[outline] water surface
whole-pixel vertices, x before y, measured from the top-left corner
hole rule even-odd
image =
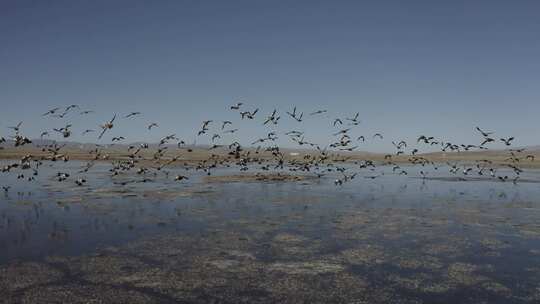
[[[428,178],[419,178],[419,168],[407,167],[408,176],[395,176],[390,168],[360,171],[356,178],[340,186],[333,185],[334,175],[294,182],[256,182],[210,183],[204,181],[205,173],[190,171],[180,168],[169,169],[169,177],[186,173],[190,180],[179,182],[162,174],[143,176],[131,173],[112,179],[107,172],[111,164],[101,163],[82,175],[77,173],[84,163],[70,162],[52,167],[44,166],[34,182],[18,180],[16,174],[1,175],[1,182],[12,186],[8,194],[0,194],[0,261],[3,273],[17,279],[17,285],[0,278],[0,291],[15,300],[26,299],[32,303],[36,294],[53,297],[67,292],[73,301],[93,300],[91,291],[101,290],[101,300],[122,299],[133,302],[268,302],[287,302],[450,303],[535,303],[540,297],[540,171],[528,170],[517,184],[476,176],[459,176],[468,180],[458,179],[444,167],[429,171]],[[54,177],[57,171],[74,173],[69,181],[58,182]],[[214,175],[238,174],[238,169],[226,168],[212,171]],[[75,176],[84,176],[89,182],[80,188],[73,181]],[[104,291],[120,288],[127,293],[117,297]],[[28,276],[42,274],[45,279],[32,281]]]

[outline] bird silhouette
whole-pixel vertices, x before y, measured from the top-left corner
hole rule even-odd
[[[503,138],[499,139],[507,146],[510,146],[511,145],[511,141],[515,140],[514,139],[514,137],[511,137],[507,138]]]
[[[127,115],[123,117],[125,118],[128,118],[136,116],[141,115],[141,112],[132,112]]]
[[[113,118],[109,121],[102,125],[101,124],[102,131],[98,137],[98,139],[101,139],[106,131],[109,130],[111,130],[114,126],[114,124],[113,124],[116,118],[116,114],[114,114]]]
[[[487,132],[483,131],[478,127],[476,127],[476,130],[481,133],[483,137],[488,137],[492,134],[494,133],[492,132]]]

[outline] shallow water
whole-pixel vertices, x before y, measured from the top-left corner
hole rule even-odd
[[[187,302],[295,302],[440,303],[534,303],[540,299],[540,171],[527,170],[517,184],[470,176],[457,175],[469,180],[460,181],[445,168],[431,169],[426,180],[418,177],[421,167],[407,167],[408,176],[395,176],[389,167],[373,172],[363,169],[356,178],[342,186],[334,186],[332,174],[319,179],[291,182],[256,182],[208,183],[203,181],[204,173],[169,168],[170,176],[186,173],[191,179],[177,183],[161,174],[156,177],[146,175],[154,181],[119,184],[123,181],[141,181],[143,176],[132,174],[112,179],[107,174],[110,164],[100,163],[83,175],[89,180],[85,186],[79,187],[74,184],[75,173],[70,181],[58,182],[51,177],[58,171],[77,172],[84,163],[70,162],[40,169],[36,182],[16,180],[16,174],[0,175],[1,184],[13,186],[7,195],[0,194],[0,272],[27,282],[29,273],[43,273],[44,277],[59,277],[53,283],[33,282],[15,285],[0,278],[0,291],[17,300],[26,297],[31,301],[34,294],[55,296],[61,292],[78,290],[72,301],[94,299],[82,291],[122,287],[139,295],[128,301]],[[212,174],[236,174],[238,169],[216,169]]]

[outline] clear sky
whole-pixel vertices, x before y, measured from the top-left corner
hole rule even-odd
[[[172,132],[191,143],[202,119],[238,119],[239,115],[227,109],[236,99],[243,99],[248,109],[261,108],[259,114],[267,115],[276,107],[282,114],[281,132],[293,128],[306,130],[306,140],[325,144],[333,130],[332,119],[360,112],[361,123],[352,134],[357,136],[383,132],[385,140],[366,143],[362,150],[381,151],[391,149],[390,139],[412,139],[423,133],[462,143],[478,143],[481,139],[474,130],[477,125],[497,133],[497,137],[517,136],[516,145],[540,145],[540,1],[398,1],[134,1],[46,1],[0,0],[0,136],[10,135],[7,127],[23,120],[23,133],[37,137],[42,129],[59,127],[68,122],[75,124],[73,140],[96,141],[95,136],[83,138],[79,133],[86,128],[95,128],[115,113],[144,112],[140,118],[119,121],[111,135],[123,135],[130,141],[153,141]],[[74,103],[97,112],[85,117],[72,114],[63,119],[41,118],[41,114],[50,108]],[[260,126],[260,121],[241,122],[238,137],[247,143],[266,133],[268,128]],[[284,115],[294,105],[306,113],[319,109],[328,109],[329,113],[299,124]],[[148,132],[145,126],[157,121],[160,127]]]

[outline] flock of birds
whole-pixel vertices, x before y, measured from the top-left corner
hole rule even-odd
[[[353,136],[356,126],[360,125],[359,112],[350,117],[336,118],[329,122],[335,130],[331,142],[324,147],[306,140],[304,131],[292,130],[279,134],[273,129],[263,136],[254,140],[248,148],[237,142],[221,143],[222,135],[232,135],[238,131],[233,121],[227,120],[223,121],[205,120],[196,132],[196,137],[207,137],[212,144],[205,148],[208,152],[208,158],[194,163],[181,156],[194,152],[194,148],[173,134],[162,137],[157,146],[146,143],[128,146],[126,154],[119,157],[111,157],[108,150],[111,145],[124,141],[126,137],[117,135],[111,138],[111,144],[96,144],[92,150],[88,151],[89,160],[77,173],[57,172],[54,177],[59,182],[72,182],[82,187],[87,181],[84,175],[99,161],[111,161],[111,167],[109,171],[112,178],[127,172],[134,172],[143,177],[132,182],[148,182],[161,173],[169,177],[168,167],[184,161],[183,166],[188,170],[201,170],[210,175],[214,168],[237,166],[241,172],[256,168],[258,172],[276,170],[280,173],[284,170],[313,173],[320,177],[334,173],[334,184],[340,185],[355,178],[359,169],[369,170],[372,174],[363,177],[373,179],[385,174],[375,170],[379,166],[389,166],[394,174],[408,175],[407,169],[412,165],[421,167],[420,175],[424,180],[429,175],[426,166],[438,170],[440,165],[420,153],[419,147],[429,146],[431,150],[437,146],[441,152],[454,152],[487,150],[490,144],[500,142],[510,148],[515,138],[496,138],[492,132],[475,127],[481,139],[478,144],[458,144],[444,141],[428,135],[418,135],[414,148],[404,140],[391,141],[396,152],[384,156],[384,161],[378,162],[371,160],[354,161],[348,152],[356,151],[365,140],[384,140],[383,134]],[[0,172],[8,174],[15,171],[18,179],[34,181],[39,172],[40,166],[45,162],[69,161],[70,157],[65,145],[51,139],[45,144],[33,146],[32,139],[22,134],[23,121],[14,126],[9,127],[13,133],[8,139],[0,136],[0,152],[8,146],[22,148],[28,145],[41,149],[38,155],[26,154],[17,161],[3,166]],[[467,175],[488,176],[501,182],[510,181],[517,182],[522,171],[520,164],[526,161],[534,161],[534,155],[525,153],[525,149],[517,149],[507,148],[508,158],[501,164],[495,164],[489,159],[476,160],[474,165],[463,165],[459,163],[446,163],[449,172],[464,180]],[[112,133],[116,124],[123,119],[135,119],[143,113],[132,112],[121,116],[116,114],[95,129],[86,129],[80,134],[86,136],[95,132],[99,141],[107,134]],[[44,112],[42,117],[63,119],[75,111],[80,115],[88,115],[95,112],[88,110],[82,110],[79,105],[70,105],[66,107],[57,107]],[[313,152],[307,153],[302,157],[292,157],[277,145],[276,141],[281,135],[285,135],[299,148],[308,148]],[[243,102],[238,102],[230,106],[228,110],[237,112],[241,120],[258,120],[261,115],[258,108],[248,110]],[[41,140],[56,133],[64,143],[73,135],[73,123],[67,123],[62,127],[44,131],[40,135]],[[294,107],[291,111],[286,111],[287,118],[300,124],[308,117],[321,116],[329,111],[323,109],[314,111],[305,116],[303,112]],[[275,108],[269,115],[260,118],[262,125],[270,127],[279,125],[281,117]],[[497,170],[502,167],[508,168],[514,174],[498,174]],[[145,125],[148,130],[160,127],[156,122]],[[176,175],[173,180],[180,181],[188,179],[186,175]],[[144,157],[142,151],[150,151],[151,157]],[[9,192],[10,186],[2,186],[5,193]]]

